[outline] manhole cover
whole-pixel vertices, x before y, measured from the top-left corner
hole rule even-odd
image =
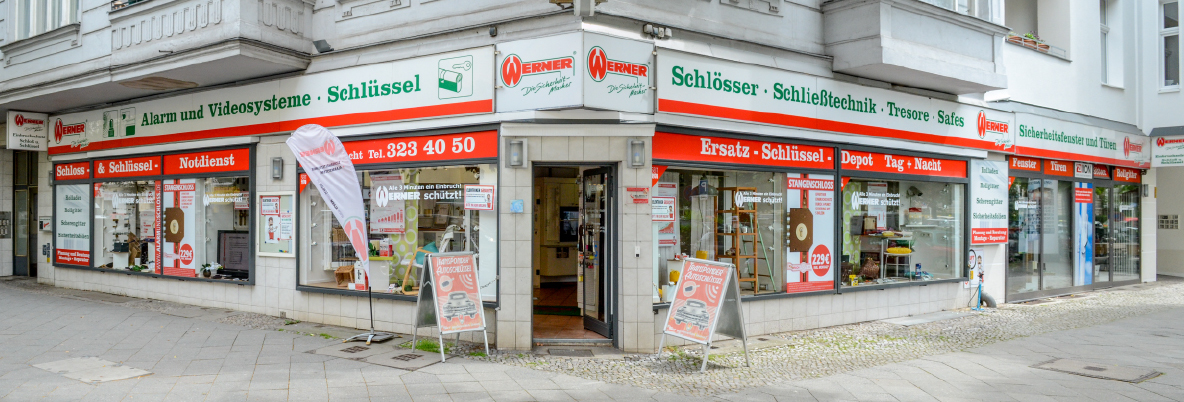
[[[396,351],[393,346],[374,344],[367,346],[350,346],[339,344],[328,346],[312,351],[312,353],[322,355],[354,360]]]
[[[1116,366],[1063,359],[1056,359],[1038,364],[1031,367],[1088,377],[1137,383],[1156,377],[1163,374],[1157,371],[1141,368]]]
[[[353,346],[341,350],[342,352],[349,353],[356,353],[365,351],[370,349],[367,347],[357,346]]]
[[[593,357],[594,355],[590,349],[549,349],[547,353],[553,356],[570,357]]]
[[[403,355],[399,355],[391,357],[391,359],[399,360],[402,361],[406,362],[417,359],[423,356],[415,354],[401,354]]]

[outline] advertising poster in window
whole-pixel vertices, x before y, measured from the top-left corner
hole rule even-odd
[[[794,293],[834,289],[834,256],[833,252],[835,201],[834,176],[813,174],[788,174],[786,190],[787,218],[786,281],[786,293]]]
[[[1091,285],[1093,281],[1094,263],[1094,235],[1095,231],[1094,224],[1094,185],[1090,183],[1076,182],[1074,190],[1074,246],[1075,246],[1073,286]]]
[[[971,160],[971,244],[1005,244],[1008,239],[1008,171],[1006,162],[996,161]]]
[[[162,273],[166,275],[192,277],[196,277],[195,252],[195,243],[197,227],[195,222],[196,214],[195,206],[196,202],[196,179],[180,179],[178,180],[165,180],[162,187],[163,229],[163,260]]]
[[[371,199],[370,206],[370,234],[401,234],[406,232],[405,202],[408,198],[408,193],[403,192],[403,179],[401,174],[370,174],[371,185],[370,194]],[[412,201],[419,198],[411,197]]]
[[[294,213],[295,205],[294,192],[272,192],[258,195],[260,210],[257,220],[257,254],[262,256],[285,257],[294,257],[293,245],[295,241],[294,230],[295,230]]]
[[[444,334],[466,331],[481,330],[484,326],[481,299],[478,293],[478,282],[475,257],[471,254],[461,255],[431,255],[430,264],[436,300],[437,316],[439,320],[440,332]]]
[[[495,186],[489,185],[464,185],[464,210],[477,210],[490,211],[494,210],[495,205]]]
[[[679,249],[679,220],[677,212],[678,186],[677,182],[667,182],[663,181],[657,183],[653,189],[653,196],[651,200],[652,218],[653,223],[658,226],[658,243],[660,247],[672,247],[674,251]]]
[[[90,265],[90,204],[88,198],[89,184],[76,184],[74,185],[60,185],[56,186],[55,243],[54,261],[59,264],[82,265]]]
[[[718,317],[732,268],[730,264],[713,264],[703,260],[687,259],[684,263],[681,278],[665,324],[664,333],[699,343],[707,343],[710,338],[712,329]]]

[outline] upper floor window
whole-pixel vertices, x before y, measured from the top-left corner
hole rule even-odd
[[[1100,40],[1099,46],[1101,83],[1119,87],[1123,85],[1123,68],[1124,50],[1122,45],[1123,23],[1120,13],[1119,0],[1099,0],[1099,18]]]
[[[16,0],[15,39],[19,40],[31,37],[71,24],[78,22],[79,6],[79,0]]]
[[[1160,13],[1160,37],[1162,61],[1162,87],[1178,87],[1180,83],[1180,65],[1179,54],[1180,50],[1179,29],[1179,5],[1177,1],[1161,2]]]
[[[964,14],[976,17],[984,20],[993,21],[992,9],[992,5],[996,0],[921,0],[921,1]]]

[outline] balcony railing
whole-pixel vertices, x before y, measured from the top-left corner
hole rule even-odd
[[[148,1],[150,0],[115,0],[110,3],[111,5],[111,11],[113,11],[128,7],[132,5]]]
[[[1050,45],[1037,39],[1033,39],[1014,34],[1009,34],[1006,41],[1011,44],[1019,46],[1042,53],[1048,54],[1052,56],[1068,60],[1068,55],[1065,49]]]

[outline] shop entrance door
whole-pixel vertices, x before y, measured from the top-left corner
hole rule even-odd
[[[1112,187],[1098,185],[1094,190],[1094,269],[1093,282],[1098,285],[1113,281],[1112,256],[1112,229],[1115,225],[1111,220],[1114,215],[1112,211],[1113,206],[1112,193]]]
[[[13,274],[17,276],[37,276],[37,271],[37,189],[38,174],[37,169],[37,152],[14,151],[13,182],[13,205],[11,226],[13,242]]]
[[[1073,182],[1032,178],[1014,177],[1009,190],[1009,211],[1015,224],[1009,232],[1008,272],[1006,285],[1007,301],[1023,300],[1056,293],[1058,289],[1073,287]]]
[[[583,171],[580,184],[580,219],[578,245],[579,255],[579,270],[584,328],[597,333],[609,339],[613,339],[614,326],[616,269],[615,230],[615,181],[612,167],[603,167]]]

